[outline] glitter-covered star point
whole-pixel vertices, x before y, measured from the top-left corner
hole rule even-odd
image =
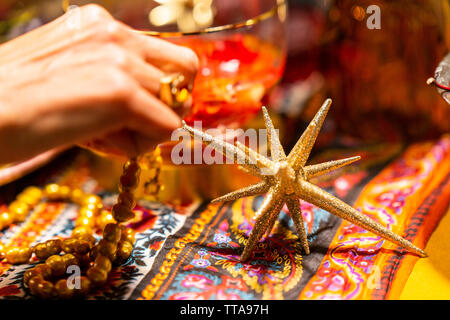
[[[231,144],[188,126],[183,121],[183,128],[197,138],[201,138],[203,143],[228,156],[231,150],[241,169],[249,173],[260,177],[262,181],[244,188],[232,192],[213,200],[213,203],[235,200],[244,197],[266,193],[264,200],[255,215],[255,223],[240,259],[245,262],[265,232],[270,233],[283,205],[287,205],[303,248],[306,254],[310,253],[299,200],[302,199],[354,224],[421,256],[426,257],[426,253],[411,243],[334,196],[310,182],[310,179],[359,160],[359,156],[312,165],[305,165],[331,104],[331,99],[327,99],[323,104],[287,157],[282,147],[278,135],[268,114],[267,110],[263,107],[264,119],[268,137],[271,154],[271,159],[264,156],[238,142],[234,145]]]

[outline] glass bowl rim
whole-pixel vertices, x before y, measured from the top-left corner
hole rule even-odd
[[[161,37],[177,37],[195,35],[211,33],[242,28],[254,25],[275,15],[280,9],[285,8],[287,4],[287,0],[275,0],[276,3],[271,9],[253,17],[241,22],[234,23],[211,27],[192,32],[182,32],[178,31],[170,32],[158,31],[144,30],[136,29],[135,32],[145,35]],[[63,0],[63,9],[65,13],[67,10],[70,6],[70,0]]]

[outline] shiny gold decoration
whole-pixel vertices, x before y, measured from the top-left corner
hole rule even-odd
[[[31,212],[35,205],[40,202],[44,194],[39,188],[35,187],[29,187],[24,190],[17,196],[16,200],[10,203],[7,210],[0,212],[0,229],[3,229],[14,223],[18,223],[24,221],[28,214]]]
[[[161,155],[161,151],[158,146],[154,151],[145,154],[139,158],[139,163],[141,167],[147,171],[145,175],[146,179],[144,183],[144,188],[145,196],[149,198],[154,201],[159,200],[159,194],[164,188],[161,182],[161,173],[163,161]],[[119,199],[119,203],[124,200]]]
[[[277,0],[275,6],[269,10],[261,14],[241,22],[210,27],[213,22],[215,9],[213,5],[213,0],[156,0],[160,5],[152,9],[149,14],[149,22],[153,25],[157,27],[174,24],[177,24],[179,31],[173,32],[165,32],[146,30],[137,30],[138,33],[152,36],[163,37],[177,37],[185,35],[194,35],[218,32],[252,26],[270,18],[277,14],[283,22],[286,18],[287,14],[287,0]],[[63,0],[62,7],[63,11],[67,12],[70,8],[72,0]],[[184,12],[188,14],[183,17]]]
[[[308,126],[288,156],[284,152],[277,133],[268,114],[267,110],[263,107],[264,118],[271,152],[271,160],[238,142],[234,145],[230,144],[205,133],[183,124],[183,129],[221,153],[233,154],[234,158],[246,172],[260,177],[262,181],[230,193],[216,199],[212,202],[231,201],[243,197],[266,193],[265,199],[255,214],[255,224],[240,259],[245,262],[265,232],[270,233],[282,207],[286,203],[291,215],[304,250],[306,254],[310,252],[301,211],[299,199],[307,201],[354,224],[415,253],[426,258],[426,253],[414,245],[358,211],[341,200],[310,182],[310,178],[320,175],[358,160],[361,157],[355,157],[313,165],[305,165],[331,104],[331,99],[327,99]]]
[[[169,75],[165,76],[160,79],[160,90],[159,94],[160,100],[170,107],[175,109],[180,107],[190,98],[192,89],[192,83],[189,83],[183,75],[179,73]]]
[[[149,20],[152,25],[159,27],[173,24],[177,24],[179,30],[186,32],[193,32],[210,26],[213,22],[214,14],[213,0],[154,0],[160,4],[160,5],[152,9],[149,14]]]
[[[286,0],[277,0],[277,4],[272,8],[268,11],[254,17],[241,22],[210,27],[194,28],[188,26],[187,28],[182,26],[178,28],[182,31],[174,32],[164,32],[145,30],[138,30],[139,33],[152,36],[165,37],[179,37],[185,35],[194,35],[219,32],[247,27],[255,25],[262,21],[269,19],[273,16],[278,15],[283,22],[286,18],[287,14],[287,4]],[[152,21],[150,16],[150,22],[156,26]],[[163,25],[170,24],[169,22],[162,24]]]
[[[55,184],[45,185],[43,193],[39,188],[31,187],[24,190],[10,206],[12,213],[24,205],[28,206],[25,211],[29,211],[44,197],[52,201],[73,201],[80,206],[79,215],[71,237],[67,239],[54,239],[39,243],[31,248],[25,247],[5,247],[0,241],[0,261],[4,259],[11,264],[21,264],[28,263],[33,254],[38,260],[45,261],[24,272],[24,283],[30,290],[33,295],[42,299],[55,298],[69,299],[75,297],[82,297],[89,293],[91,288],[105,284],[113,264],[120,264],[126,261],[132,253],[135,240],[133,230],[124,226],[115,221],[124,222],[134,217],[133,209],[136,202],[133,195],[139,181],[140,167],[134,158],[125,163],[119,186],[121,193],[115,206],[119,205],[121,209],[119,217],[114,211],[105,218],[101,217],[105,214],[100,196],[86,194],[81,190]],[[87,269],[86,275],[80,278],[80,288],[70,288],[67,279],[55,279],[65,276],[68,266],[76,265]],[[103,231],[103,238],[97,244],[93,232],[93,227],[100,227]],[[9,224],[14,221],[14,216],[8,212],[4,212]],[[50,281],[58,280],[54,284]]]

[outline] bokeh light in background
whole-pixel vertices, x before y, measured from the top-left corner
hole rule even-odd
[[[287,35],[288,43],[288,67],[284,74],[283,85],[273,91],[271,96],[266,102],[277,111],[291,119],[295,125],[310,118],[324,97],[333,97],[334,105],[330,117],[336,120],[328,126],[334,130],[371,141],[384,140],[415,140],[435,137],[450,130],[449,107],[432,86],[427,86],[426,81],[449,49],[450,6],[447,0],[413,1],[402,0],[396,1],[363,0],[356,3],[351,0],[291,0]],[[243,1],[179,0],[148,1],[145,10],[135,5],[143,1],[131,0],[117,4],[140,8],[125,15],[118,11],[119,18],[127,22],[133,21],[132,26],[143,29],[195,31],[206,27],[219,25],[230,19],[234,22],[248,18],[244,11],[234,10]],[[0,35],[4,41],[36,27],[62,13],[59,1],[19,1],[7,0],[0,3]],[[378,5],[381,10],[381,30],[369,30],[366,25],[367,15],[366,8],[370,5]],[[104,6],[113,8],[118,2],[105,0]],[[245,1],[250,11],[252,1]],[[92,2],[79,0],[77,5]]]
[[[426,80],[433,75],[436,67],[447,51],[445,40],[448,29],[443,28],[439,13],[435,6],[437,1],[358,1],[357,5],[352,0],[337,0],[333,1],[291,1],[288,30],[299,30],[300,20],[304,21],[300,24],[310,31],[304,35],[300,32],[288,32],[288,62],[284,79],[290,83],[292,98],[301,97],[294,104],[304,122],[312,115],[324,97],[332,97],[334,102],[330,117],[334,118],[334,128],[338,132],[362,138],[366,141],[402,141],[432,138],[450,130],[450,108],[432,86],[426,86]],[[369,16],[366,10],[369,5],[379,5],[381,13],[381,30],[369,30],[366,23]],[[294,107],[286,104],[279,109],[290,111]],[[304,88],[302,94],[298,92],[301,82]],[[301,46],[297,44],[301,41],[307,44]],[[296,82],[298,86],[292,86],[292,82]]]
[[[149,14],[149,19],[152,24],[159,27],[169,24],[177,24],[179,30],[183,32],[192,32],[204,28],[206,28],[212,25],[215,12],[215,8],[212,0],[178,0],[174,1],[166,0],[156,0],[160,5],[151,10]]]

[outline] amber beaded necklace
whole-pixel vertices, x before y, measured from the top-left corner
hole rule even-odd
[[[41,200],[46,199],[50,201],[71,201],[80,206],[79,215],[75,222],[75,227],[70,238],[66,239],[53,239],[37,244],[31,248],[27,247],[5,247],[0,242],[0,260],[4,259],[11,264],[24,264],[29,262],[33,255],[42,262],[24,273],[24,283],[33,295],[41,299],[56,298],[68,299],[87,295],[92,289],[103,286],[106,282],[113,265],[119,265],[126,261],[131,255],[135,241],[133,230],[120,224],[132,219],[135,215],[133,209],[136,203],[133,193],[139,184],[140,167],[134,157],[125,163],[119,185],[119,194],[117,202],[112,208],[111,212],[104,210],[100,197],[92,194],[86,194],[79,188],[74,189],[56,184],[49,184],[42,190],[36,187],[28,187],[17,196],[16,200],[9,205],[8,211],[1,214],[0,228],[3,229],[11,224],[24,221],[28,214]],[[68,279],[65,278],[69,266],[78,266],[84,275],[80,276],[78,286],[69,285]],[[94,227],[103,231],[102,240],[96,242],[94,235]]]

